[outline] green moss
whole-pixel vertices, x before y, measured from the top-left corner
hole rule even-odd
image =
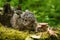
[[[28,34],[27,32],[23,32],[15,30],[10,28],[6,28],[2,26],[1,28],[0,26],[0,39],[5,40],[24,40]]]
[[[31,35],[36,35],[40,36],[40,39],[37,40],[60,40],[60,31],[56,31],[56,32],[58,36],[59,37],[51,36],[50,36],[48,32],[42,32],[35,34],[30,34],[27,32],[19,31],[11,28],[3,27],[5,26],[0,26],[0,40],[29,40],[27,39],[32,40],[36,40],[33,38],[31,38]]]

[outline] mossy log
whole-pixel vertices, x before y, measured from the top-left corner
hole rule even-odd
[[[58,36],[58,38],[53,36],[51,36],[47,33],[49,32],[42,32],[34,34],[30,34],[27,32],[20,31],[10,28],[5,27],[0,25],[0,40],[34,40],[36,39],[30,36],[36,35],[40,36],[40,38],[36,40],[60,40],[60,31],[56,31],[56,32]]]

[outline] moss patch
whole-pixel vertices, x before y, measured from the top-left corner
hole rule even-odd
[[[60,31],[54,31],[57,33],[58,37],[52,36],[50,36],[48,32],[42,32],[34,34],[30,34],[27,32],[20,31],[10,28],[5,27],[0,25],[0,40],[26,40],[30,39],[31,40],[36,40],[33,38],[31,38],[31,35],[37,35],[41,37],[41,38],[37,40],[60,40]]]

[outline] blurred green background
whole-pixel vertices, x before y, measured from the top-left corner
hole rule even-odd
[[[0,0],[0,6],[1,8],[6,1],[10,3],[12,5],[10,6],[16,7],[19,3],[22,7],[22,10],[25,11],[27,9],[33,12],[34,13],[36,18],[38,22],[48,22],[50,26],[59,27],[60,27],[60,0]]]

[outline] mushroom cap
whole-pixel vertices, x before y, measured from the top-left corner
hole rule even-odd
[[[38,23],[41,25],[48,25],[48,23]]]
[[[44,26],[48,27],[48,23],[37,23],[37,27],[43,27],[41,26],[46,27]]]

